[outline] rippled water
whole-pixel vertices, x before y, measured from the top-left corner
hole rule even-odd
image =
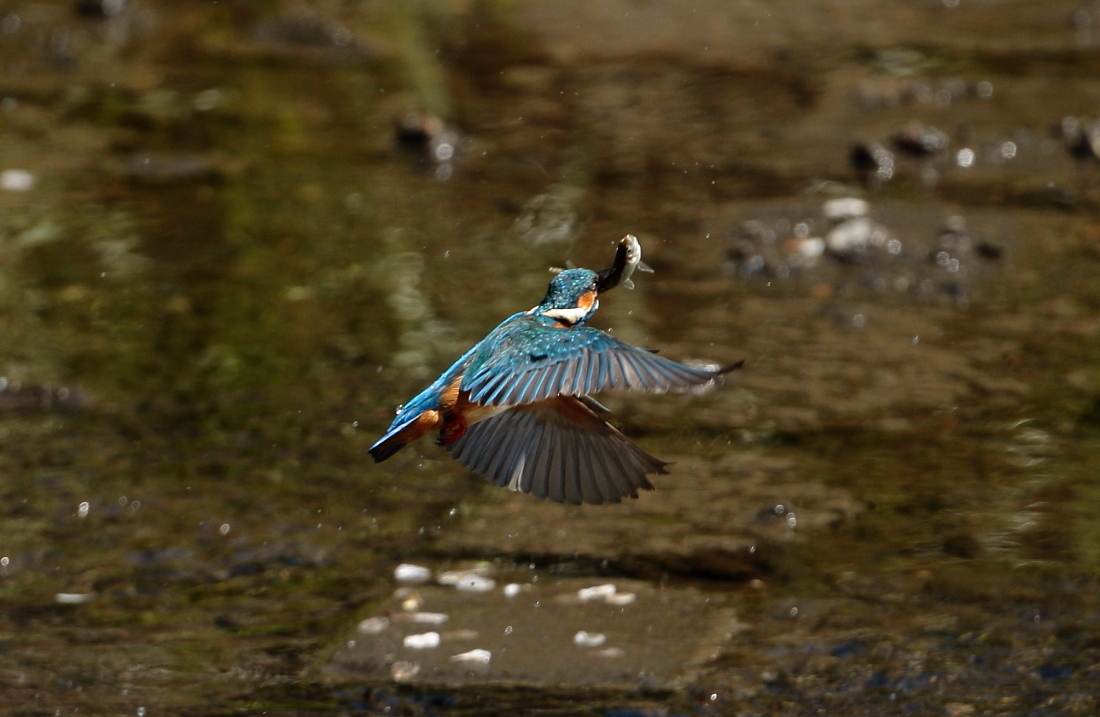
[[[1100,706],[1100,372],[1100,249],[1094,2],[633,2],[629,0],[447,3],[200,4],[60,1],[11,3],[0,10],[0,689],[13,714],[1094,714]],[[563,507],[488,487],[427,442],[376,466],[365,452],[401,404],[504,317],[538,302],[553,266],[607,266],[619,236],[637,234],[653,272],[604,297],[594,325],[675,359],[747,364],[721,388],[682,396],[602,396],[625,433],[674,466],[652,493],[618,506]],[[408,583],[398,564],[421,565],[429,582]],[[472,587],[439,576],[475,567]]]

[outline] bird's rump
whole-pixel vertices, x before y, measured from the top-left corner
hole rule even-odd
[[[666,463],[650,455],[597,415],[578,398],[562,396],[512,408],[469,427],[465,434],[446,448],[464,467],[480,474],[500,486],[559,502],[595,504],[620,501],[625,497],[636,497],[639,489],[653,490],[646,475],[665,473]]]

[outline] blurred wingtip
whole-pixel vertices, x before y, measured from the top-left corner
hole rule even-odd
[[[741,359],[729,365],[718,370],[717,374],[726,374],[742,368],[745,363],[745,359]]]

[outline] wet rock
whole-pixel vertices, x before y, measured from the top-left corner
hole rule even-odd
[[[408,564],[402,564],[395,568],[394,575],[395,579],[400,582],[413,583],[422,583],[430,581],[432,577],[430,569],[418,565]]]
[[[127,0],[78,0],[75,5],[75,10],[79,15],[92,18],[107,18],[116,16],[122,13],[126,8],[127,4]]]
[[[880,246],[885,240],[885,233],[878,231],[878,227],[867,217],[854,217],[840,222],[829,231],[825,238],[825,244],[829,251],[840,258],[851,259],[866,252],[871,246]]]
[[[827,220],[837,222],[865,216],[869,213],[870,205],[866,200],[853,197],[844,197],[826,201],[823,205],[822,212]]]
[[[395,123],[395,140],[400,147],[415,154],[428,162],[440,165],[448,165],[457,158],[462,140],[460,133],[436,115],[417,113],[408,113]]]
[[[149,153],[141,153],[132,156],[118,164],[118,172],[126,178],[137,182],[151,184],[166,184],[217,179],[221,177],[221,172],[209,158],[200,155]]]
[[[361,41],[344,25],[304,8],[299,8],[284,13],[259,24],[253,32],[253,39],[259,45],[269,49],[295,54],[307,53],[319,57],[326,57],[334,59],[364,57],[372,54],[366,44]]]
[[[491,652],[483,649],[476,649],[451,656],[450,659],[453,662],[474,664],[477,665],[488,665],[491,660]]]
[[[1003,246],[983,240],[979,240],[976,246],[976,250],[979,256],[985,259],[992,260],[999,260],[1003,258],[1005,250]]]
[[[617,587],[637,596],[629,605],[608,604],[600,600],[576,601],[577,592],[591,586],[591,581],[578,578],[558,578],[526,570],[510,570],[495,575],[503,580],[512,579],[528,584],[522,598],[508,598],[499,591],[478,595],[463,594],[440,586],[427,586],[423,593],[426,604],[451,616],[447,632],[422,633],[413,626],[392,623],[383,630],[365,632],[358,628],[333,655],[325,670],[338,679],[386,679],[399,669],[405,682],[452,685],[505,679],[514,684],[543,685],[547,684],[644,686],[666,688],[688,681],[716,649],[733,635],[745,629],[720,595],[704,593],[692,588],[669,587],[659,588],[644,582],[620,580]],[[378,609],[392,611],[395,606],[383,604]]]
[[[34,174],[28,171],[19,169],[8,169],[0,172],[0,189],[11,192],[26,192],[33,188],[36,182],[36,178]]]
[[[945,537],[943,544],[943,550],[945,554],[965,559],[974,559],[981,553],[981,546],[978,540],[972,535],[968,533],[957,533]]]
[[[892,152],[877,142],[861,143],[854,146],[850,152],[849,159],[851,166],[867,181],[872,180],[880,182],[887,181],[893,178],[895,169],[895,160]]]
[[[911,296],[920,300],[945,299],[960,305],[969,301],[976,270],[987,272],[1004,253],[1003,245],[971,235],[962,216],[949,216],[942,227],[920,226],[921,238],[910,224],[903,224],[908,235],[871,215],[873,211],[863,200],[844,198],[826,201],[819,215],[786,211],[779,217],[750,219],[741,223],[726,255],[725,273],[746,280],[787,280],[821,301],[861,293]],[[812,236],[814,228],[824,226],[824,238]],[[848,326],[851,314],[841,317],[841,323]],[[927,235],[934,232],[934,241]]]
[[[525,243],[536,245],[571,242],[579,235],[583,225],[577,208],[585,193],[579,188],[567,185],[554,185],[545,192],[534,197],[524,204],[514,226],[515,235]]]
[[[29,384],[0,377],[0,413],[11,412],[47,412],[52,410],[73,411],[82,411],[91,408],[95,403],[92,396],[79,387],[55,387],[48,384]]]
[[[1100,120],[1084,120],[1071,116],[1066,116],[1061,122],[1057,131],[1067,152],[1077,160],[1100,161]]]
[[[971,81],[956,79],[941,81],[921,80],[899,81],[893,80],[877,83],[868,83],[861,86],[857,94],[858,103],[867,108],[885,109],[913,105],[933,105],[945,107],[964,100],[989,100],[993,94],[993,85],[987,81]]]
[[[948,136],[943,132],[933,127],[917,121],[911,121],[891,136],[891,141],[896,150],[914,157],[927,157],[946,150],[949,144]]]

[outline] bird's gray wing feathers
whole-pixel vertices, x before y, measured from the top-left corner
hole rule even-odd
[[[557,502],[595,504],[620,501],[626,496],[637,497],[638,489],[653,490],[646,475],[666,473],[666,463],[650,455],[597,415],[579,400],[571,397],[559,397],[513,408],[470,426],[464,434],[447,448],[462,465],[500,486]]]

